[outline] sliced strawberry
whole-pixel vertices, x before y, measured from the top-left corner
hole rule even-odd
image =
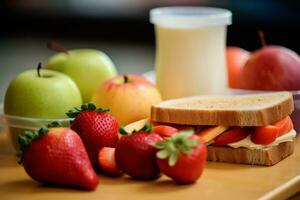
[[[120,176],[122,173],[120,169],[118,167],[115,160],[115,148],[107,147],[103,147],[99,152],[98,156],[99,164],[104,173],[110,176]]]
[[[279,132],[279,128],[278,128],[275,126],[271,125],[267,125],[267,126],[256,127],[254,131],[251,135],[251,141],[256,144],[266,145],[270,144],[275,141]]]
[[[286,133],[290,132],[293,128],[293,124],[291,118],[288,116],[279,121],[272,124],[273,125],[279,128],[278,136],[276,137],[278,137]]]
[[[246,131],[246,129],[239,127],[233,127],[219,135],[215,138],[214,139],[214,145],[220,146],[227,145],[227,144],[239,141],[245,138],[249,135],[249,132]]]
[[[153,131],[154,132],[158,134],[163,137],[170,137],[175,134],[179,132],[180,131],[176,128],[170,126],[164,125],[157,125],[159,126],[154,126]]]
[[[259,144],[266,145],[270,144],[275,141],[277,137],[279,137],[284,134],[287,133],[293,129],[293,124],[289,116],[287,116],[281,120],[270,125],[258,127],[256,127],[254,131],[251,135],[251,139],[253,143]]]

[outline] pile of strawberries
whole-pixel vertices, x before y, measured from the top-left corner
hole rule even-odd
[[[58,123],[54,123],[42,128],[37,132],[26,132],[18,138],[21,148],[20,161],[23,165],[28,175],[36,181],[70,187],[74,187],[89,190],[94,190],[99,183],[99,178],[96,172],[115,177],[120,176],[124,173],[135,179],[142,180],[154,180],[160,177],[160,172],[170,177],[178,183],[186,184],[195,182],[201,175],[205,164],[206,154],[206,147],[200,138],[194,134],[192,130],[179,131],[178,129],[171,127],[162,125],[156,126],[153,129],[147,124],[140,130],[133,131],[133,133],[127,133],[123,128],[119,128],[117,120],[105,109],[98,109],[92,104],[88,103],[67,113],[69,117],[74,118],[70,128],[60,127]],[[123,135],[119,137],[119,132]]]

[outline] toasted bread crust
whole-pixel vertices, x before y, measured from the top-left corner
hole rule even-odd
[[[185,125],[212,125],[235,126],[262,126],[270,124],[275,122],[289,115],[293,112],[294,108],[293,98],[291,93],[285,92],[279,93],[273,93],[275,103],[271,104],[270,103],[264,106],[255,107],[255,103],[249,102],[249,106],[252,103],[250,110],[246,105],[244,110],[242,105],[238,110],[234,106],[231,110],[230,108],[222,109],[216,107],[212,104],[210,108],[202,108],[201,106],[206,103],[209,104],[209,100],[201,105],[199,102],[200,108],[197,108],[197,105],[193,107],[186,108],[173,105],[171,104],[177,101],[176,100],[169,104],[168,103],[160,104],[151,107],[151,121],[156,122],[176,124]],[[234,97],[226,101],[230,103],[231,100],[233,104],[237,102],[241,96],[245,101],[245,97],[249,97],[253,99],[257,98],[262,98],[262,95],[243,95]],[[193,97],[193,101],[197,101],[197,97]],[[203,97],[199,97],[199,99],[203,99]],[[187,98],[187,101],[192,101]]]
[[[221,162],[238,163],[243,164],[258,165],[271,166],[279,162],[290,155],[294,152],[294,141],[290,142],[283,142],[276,146],[267,148],[267,149],[252,150],[244,148],[219,147],[213,146],[207,146],[207,161]]]

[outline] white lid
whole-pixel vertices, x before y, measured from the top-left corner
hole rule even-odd
[[[209,26],[213,26],[230,25],[232,22],[232,15],[231,11],[225,9],[209,7],[163,7],[161,8],[157,8],[150,10],[150,22],[156,25],[175,28],[193,28]]]

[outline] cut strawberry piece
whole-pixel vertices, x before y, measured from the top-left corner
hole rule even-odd
[[[99,164],[104,173],[110,176],[120,176],[122,173],[120,169],[118,167],[115,160],[115,148],[107,147],[103,147],[99,152],[98,156]]]
[[[249,134],[246,130],[240,127],[234,127],[226,131],[219,135],[215,138],[214,139],[214,145],[222,146],[225,145],[239,141],[247,137]]]
[[[179,132],[180,131],[176,128],[170,126],[162,125],[157,125],[159,126],[154,126],[153,131],[154,132],[158,134],[163,137],[170,137],[175,134]]]
[[[281,120],[277,122],[272,124],[273,125],[279,128],[278,136],[276,137],[278,137],[286,133],[290,132],[293,128],[293,124],[291,118],[288,116],[286,117]]]
[[[266,145],[270,144],[275,141],[279,132],[279,128],[275,126],[271,125],[266,125],[268,126],[256,127],[254,131],[251,135],[251,141],[255,143],[256,144]]]

